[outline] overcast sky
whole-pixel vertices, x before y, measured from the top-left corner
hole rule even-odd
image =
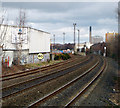
[[[117,32],[117,27],[118,29],[117,22],[117,16],[116,12],[117,12],[118,3],[116,2],[70,2],[45,2],[47,3],[39,2],[14,2],[4,2],[3,1],[2,6],[6,11],[6,16],[8,19],[8,23],[14,25],[16,24],[16,19],[18,16],[20,8],[21,9],[26,9],[27,23],[27,25],[32,27],[38,29],[51,33],[51,37],[52,39],[54,33],[56,36],[56,42],[58,43],[62,43],[63,41],[63,32],[65,32],[65,42],[68,43],[70,42],[73,43],[73,23],[77,23],[76,28],[76,29],[80,29],[80,41],[83,42],[88,42],[89,38],[89,26],[92,26],[92,36],[96,36],[96,35],[105,37],[105,33],[108,32]],[[78,32],[76,30],[76,43],[77,41]]]

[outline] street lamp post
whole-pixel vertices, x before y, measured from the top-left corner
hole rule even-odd
[[[55,34],[53,35],[54,39],[54,52],[55,50]]]
[[[65,32],[63,32],[63,46],[65,43]]]
[[[74,29],[74,55],[75,53],[75,29],[76,23],[73,23]]]

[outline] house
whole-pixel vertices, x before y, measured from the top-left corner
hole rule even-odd
[[[90,48],[91,52],[93,52],[94,54],[105,55],[103,54],[107,52],[105,51],[106,49],[106,43],[102,42],[103,43],[99,43],[93,44]]]

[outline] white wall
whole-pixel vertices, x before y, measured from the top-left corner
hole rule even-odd
[[[33,53],[46,52],[50,52],[50,34],[45,32],[40,31],[35,29],[30,28],[26,28],[24,29],[25,35],[20,35],[22,36],[20,37],[24,36],[23,37],[25,36],[25,42],[22,43],[22,49],[29,49],[29,53]],[[19,38],[17,37],[19,37],[18,32],[19,32],[19,28],[18,27],[10,26],[2,26],[2,29],[4,29],[4,27],[7,27],[7,32],[5,33],[7,33],[4,40],[3,41],[4,45],[3,47],[4,49],[8,49],[15,50],[16,48],[15,37]]]
[[[12,26],[1,26],[3,30],[7,27],[7,29],[5,37],[3,41],[4,45],[3,48],[6,49],[16,49],[16,44],[12,41],[14,40],[13,37],[14,39],[16,34],[18,37],[19,28]],[[29,47],[29,39],[28,35],[29,33],[26,34],[27,40],[27,42],[22,44],[23,48],[22,46],[22,49],[28,49]],[[27,28],[25,29],[28,30]],[[26,31],[28,32],[30,31]],[[1,31],[2,31],[2,30],[1,29]]]
[[[26,62],[27,61],[28,63],[29,59],[28,61],[29,57],[29,53],[34,53],[36,54],[40,52],[50,52],[50,34],[45,32],[42,32],[42,31],[31,28],[25,28],[25,33],[24,33],[26,37],[24,38],[26,39],[25,42],[22,43],[22,49],[25,51],[22,51],[22,62]],[[10,64],[11,66],[14,56],[14,50],[16,50],[16,43],[14,43],[18,41],[15,41],[15,37],[19,37],[18,32],[19,32],[19,28],[14,26],[6,26],[3,25],[2,27],[3,31],[5,27],[7,27],[7,30],[5,38],[2,42],[4,44],[3,49],[7,50],[9,51],[5,51],[5,56],[8,57],[9,55],[10,59]],[[48,57],[44,57],[48,59],[50,57],[46,56]]]
[[[42,32],[32,29],[31,28],[30,35],[30,40],[29,49],[29,53],[33,53],[46,52],[50,52],[50,34]]]

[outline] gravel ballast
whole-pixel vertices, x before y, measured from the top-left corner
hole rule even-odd
[[[106,57],[107,63],[107,68],[103,73],[99,81],[98,81],[92,86],[88,92],[89,93],[84,94],[80,100],[76,102],[75,106],[113,106],[118,105],[114,103],[110,100],[111,96],[111,93],[114,94],[114,88],[115,82],[114,78],[118,76],[118,69],[119,69],[118,65],[113,59],[107,58]]]
[[[34,87],[34,88],[22,93],[21,94],[16,96],[13,98],[11,98],[3,102],[3,105],[8,106],[8,105],[11,106],[9,105],[14,106],[26,106],[30,104],[32,102],[33,102],[41,97],[42,97],[47,94],[61,86],[66,83],[69,82],[69,81],[79,75],[77,74],[80,74],[79,71],[78,73],[74,74],[76,73],[70,73],[59,78],[58,79],[52,80],[48,82],[37,87]],[[96,60],[92,60],[89,64],[88,62],[86,66],[85,65],[83,69],[81,68],[82,71],[80,72],[83,72],[89,68],[90,68],[91,65],[95,64]]]

